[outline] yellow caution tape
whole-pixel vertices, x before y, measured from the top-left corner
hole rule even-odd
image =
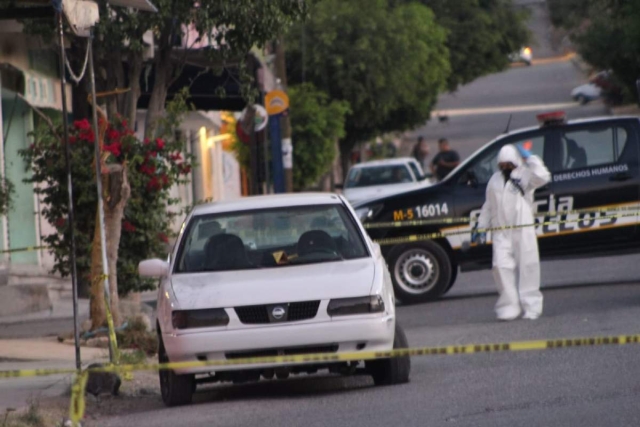
[[[48,249],[50,247],[44,246],[28,246],[30,247],[12,248],[13,249],[0,250],[0,253],[7,253],[24,252],[35,251],[44,249]]]
[[[370,229],[388,228],[411,227],[434,225],[446,225],[464,223],[469,223],[474,219],[470,217],[455,217],[453,218],[440,218],[417,220],[398,221],[365,223],[363,228]],[[567,215],[591,213],[598,213],[614,211],[631,211],[639,213],[638,206],[634,205],[633,207],[616,207],[614,206],[598,208],[589,208],[564,211],[552,211],[536,213],[533,217],[551,217]]]
[[[120,373],[142,371],[174,370],[207,367],[242,365],[262,365],[312,363],[323,362],[340,362],[382,359],[409,356],[445,355],[522,351],[547,350],[574,347],[587,347],[613,345],[640,344],[640,334],[636,335],[625,335],[543,340],[517,341],[503,343],[456,345],[436,347],[420,347],[382,351],[365,351],[342,353],[322,353],[298,355],[258,357],[226,360],[195,361],[146,364],[110,365],[87,369],[82,373],[97,372],[105,372]],[[0,378],[9,378],[42,376],[60,374],[72,374],[78,372],[74,369],[43,369],[36,370],[0,371]]]
[[[486,228],[473,230],[467,230],[447,232],[446,233],[438,232],[397,237],[385,238],[375,240],[373,241],[381,245],[392,245],[445,238],[449,236],[468,234],[474,231],[479,233],[483,233],[496,231],[500,231],[530,227],[545,226],[572,223],[579,221],[578,219],[571,219],[569,220],[547,221],[545,222],[506,226]],[[609,215],[600,217],[597,219],[607,219],[629,217],[640,215],[640,211],[634,211],[630,213]]]
[[[84,371],[75,376],[72,390],[70,408],[70,419],[73,427],[77,427],[84,416],[85,408],[86,402],[85,404],[84,394],[86,385],[88,378],[88,371]]]

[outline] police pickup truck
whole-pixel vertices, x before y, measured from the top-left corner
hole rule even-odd
[[[640,193],[640,117],[607,117],[567,121],[563,111],[537,115],[540,126],[504,133],[478,150],[440,182],[432,186],[352,204],[372,239],[379,240],[392,277],[396,296],[406,304],[437,299],[453,286],[458,272],[491,268],[491,245],[466,245],[485,199],[486,184],[497,169],[497,154],[504,144],[523,144],[542,159],[552,174],[552,181],[535,192],[535,211],[541,259],[596,256],[638,251],[640,247],[638,219],[633,213],[638,210]],[[470,218],[465,221],[451,222],[451,218]],[[430,234],[435,238],[419,237]],[[407,226],[418,221],[419,225]]]

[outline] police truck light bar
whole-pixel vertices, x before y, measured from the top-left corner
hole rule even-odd
[[[538,121],[541,126],[547,126],[552,125],[561,124],[565,123],[566,119],[566,115],[564,111],[557,111],[555,112],[546,113],[537,115],[536,117]]]

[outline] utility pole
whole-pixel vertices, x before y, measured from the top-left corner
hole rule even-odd
[[[283,162],[286,192],[293,192],[293,175],[292,171],[293,161],[293,148],[291,136],[291,129],[290,120],[288,115],[283,115],[281,119],[282,151]],[[281,35],[276,44],[275,61],[277,78],[279,79],[281,85],[280,89],[286,92],[287,84],[284,41]]]

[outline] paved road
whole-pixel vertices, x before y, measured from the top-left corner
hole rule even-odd
[[[196,395],[196,404],[185,408],[164,409],[158,398],[147,400],[132,413],[103,420],[101,426],[118,426],[127,425],[165,427],[178,425],[203,426],[315,426],[342,425],[367,427],[397,425],[408,426],[563,426],[636,426],[640,420],[640,407],[636,404],[640,394],[639,368],[637,363],[638,345],[569,349],[537,352],[443,356],[413,358],[412,381],[406,385],[376,389],[368,378],[301,377],[286,381],[274,381],[238,386],[213,386]],[[517,340],[637,333],[640,310],[640,284],[610,284],[606,285],[553,288],[545,291],[545,316],[534,322],[522,320],[506,323],[495,322],[492,312],[495,295],[481,295],[447,299],[435,303],[399,308],[399,318],[406,330],[411,345],[436,346],[450,344],[487,343]],[[462,283],[461,287],[470,290],[472,283]]]

